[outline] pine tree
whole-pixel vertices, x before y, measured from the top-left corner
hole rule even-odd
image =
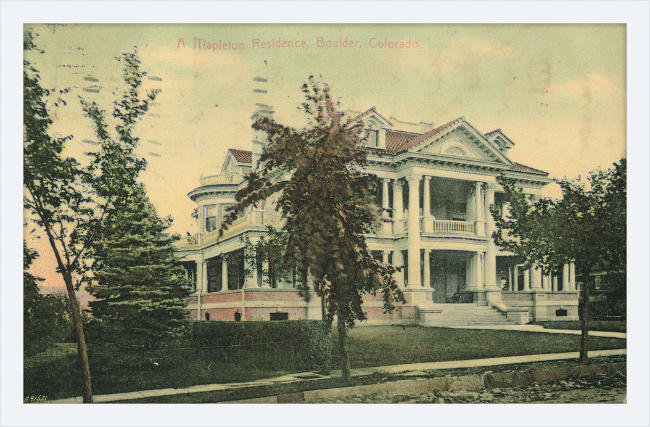
[[[124,64],[123,77],[127,87],[122,97],[114,102],[112,115],[117,121],[115,136],[111,135],[103,112],[96,103],[88,103],[82,100],[84,110],[93,123],[102,148],[92,161],[88,177],[98,197],[109,202],[101,222],[100,233],[92,243],[91,251],[94,261],[92,268],[94,277],[90,280],[89,292],[99,300],[90,303],[94,339],[110,342],[141,342],[158,343],[172,338],[179,333],[187,316],[185,298],[189,292],[182,267],[176,259],[171,244],[172,238],[164,232],[171,224],[171,218],[161,219],[147,197],[144,185],[138,182],[139,173],[145,169],[146,161],[134,154],[140,140],[133,133],[135,125],[148,110],[149,103],[156,95],[150,92],[141,98],[140,89],[145,73],[140,70],[140,62],[136,52],[123,55],[117,59]]]
[[[170,218],[160,219],[155,209],[146,197],[143,186],[137,185],[130,190],[125,189],[114,213],[106,218],[103,224],[101,237],[93,246],[95,284],[88,289],[97,300],[89,303],[93,319],[93,332],[99,332],[103,342],[144,343],[156,344],[175,339],[185,324],[187,315],[185,298],[188,292],[183,268],[175,258],[171,243],[173,239],[164,232],[171,224]]]

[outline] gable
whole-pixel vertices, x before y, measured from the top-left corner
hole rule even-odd
[[[493,143],[489,141],[464,120],[460,120],[454,126],[450,126],[442,132],[433,133],[431,136],[422,139],[420,143],[412,147],[409,151],[434,154],[444,156],[464,158],[493,162],[511,165],[512,163]]]

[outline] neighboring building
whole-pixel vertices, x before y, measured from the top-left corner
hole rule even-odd
[[[462,117],[437,127],[430,123],[411,123],[384,117],[374,107],[362,113],[348,113],[348,117],[364,122],[368,147],[368,171],[383,179],[383,190],[376,200],[383,208],[392,209],[391,219],[366,238],[373,255],[387,263],[406,266],[397,278],[407,301],[392,313],[385,315],[381,297],[363,297],[369,323],[419,323],[433,325],[492,323],[525,323],[531,320],[578,319],[578,301],[574,266],[569,264],[552,276],[543,276],[539,269],[526,270],[517,258],[497,248],[490,236],[495,228],[489,209],[494,203],[505,214],[508,210],[496,178],[501,173],[516,180],[531,197],[538,197],[543,186],[552,181],[545,172],[510,161],[506,153],[515,144],[499,129],[482,134]],[[269,224],[279,228],[282,220],[271,199],[258,208],[249,208],[220,238],[218,230],[227,208],[233,204],[236,191],[244,186],[243,178],[256,164],[267,140],[263,131],[253,131],[253,152],[229,149],[220,174],[201,178],[200,185],[188,194],[198,206],[193,214],[200,232],[177,243],[177,250],[196,286],[188,308],[193,319],[226,320],[265,320],[281,318],[298,319],[321,319],[320,300],[314,297],[308,304],[299,296],[292,279],[269,282],[255,266],[247,266],[254,273],[245,278],[242,235],[254,242],[262,236]],[[272,108],[261,104],[251,119],[273,116]]]

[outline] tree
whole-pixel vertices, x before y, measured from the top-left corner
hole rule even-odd
[[[497,228],[492,237],[497,245],[525,259],[525,268],[530,268],[537,263],[545,275],[553,273],[567,263],[574,262],[584,281],[580,294],[579,313],[582,324],[580,359],[583,363],[588,363],[588,335],[590,315],[589,296],[594,284],[594,279],[591,274],[595,266],[600,265],[611,271],[625,270],[626,234],[626,159],[624,158],[610,170],[590,172],[586,182],[579,179],[572,181],[565,179],[558,182],[564,196],[559,200],[543,198],[533,203],[514,180],[502,177],[498,180],[504,188],[509,207],[509,214],[504,218],[495,206],[490,207]]]
[[[297,287],[304,298],[308,301],[313,287],[317,295],[324,299],[326,307],[325,326],[330,329],[336,315],[338,322],[339,348],[341,354],[343,378],[348,380],[350,376],[347,346],[347,329],[366,318],[362,308],[362,294],[382,292],[385,310],[393,311],[396,302],[403,302],[404,298],[393,277],[397,268],[377,261],[370,255],[365,237],[379,221],[379,209],[372,204],[372,196],[379,183],[375,176],[360,172],[366,164],[366,151],[362,138],[363,124],[359,122],[342,122],[342,113],[336,110],[328,85],[321,86],[310,76],[310,86],[306,84],[302,88],[306,101],[301,105],[309,120],[309,127],[299,130],[279,124],[266,118],[258,120],[252,127],[268,132],[270,143],[261,157],[259,172],[252,172],[247,178],[247,185],[236,194],[236,203],[220,230],[226,229],[247,206],[255,205],[280,191],[277,206],[285,220],[282,230],[286,235],[283,251],[285,264],[295,264],[300,279]]]
[[[83,271],[84,257],[97,223],[91,199],[87,195],[82,172],[74,158],[64,157],[63,152],[65,144],[73,136],[53,137],[49,134],[51,122],[47,100],[57,91],[45,89],[41,86],[39,73],[26,58],[23,65],[24,99],[24,183],[25,187],[24,206],[32,221],[44,231],[56,260],[57,272],[62,275],[67,291],[77,342],[83,381],[84,403],[92,402],[91,380],[82,321],[78,301],[75,294],[81,284],[79,278]],[[44,52],[36,48],[34,41],[35,35],[30,28],[24,32],[24,51],[26,56],[33,52]],[[58,90],[58,96],[67,93],[67,89]],[[59,96],[53,105],[65,102]],[[25,254],[26,259],[30,258],[30,254]]]
[[[24,342],[23,349],[25,355],[30,355],[47,349],[52,343],[66,339],[70,331],[71,323],[71,313],[66,298],[59,295],[43,295],[39,289],[39,285],[44,279],[31,274],[28,270],[39,253],[27,247],[24,241],[23,250],[24,257],[23,296],[23,308]]]
[[[159,343],[174,338],[185,323],[187,315],[185,297],[189,294],[183,268],[175,256],[171,245],[173,238],[164,232],[171,224],[171,218],[160,218],[147,196],[144,185],[138,182],[139,173],[146,168],[146,161],[134,154],[140,140],[133,134],[135,124],[148,110],[148,103],[156,97],[152,92],[141,98],[140,89],[145,72],[140,71],[140,62],[135,52],[124,54],[117,59],[124,64],[123,77],[127,87],[122,97],[114,102],[112,114],[117,121],[114,137],[109,131],[103,112],[96,103],[82,102],[84,111],[93,122],[101,147],[90,166],[89,181],[99,199],[106,203],[106,211],[100,223],[100,232],[90,246],[90,253],[93,259],[92,276],[88,278],[90,294],[98,299],[89,303],[96,338],[106,342],[122,342]]]

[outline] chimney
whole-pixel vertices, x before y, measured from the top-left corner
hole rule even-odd
[[[273,119],[273,107],[267,104],[268,92],[267,85],[268,79],[258,76],[253,79],[254,85],[253,91],[256,102],[256,109],[251,118],[252,123],[255,123],[258,119],[263,118]],[[257,170],[259,160],[268,142],[268,136],[266,132],[258,130],[253,130],[252,166],[253,171]],[[266,60],[265,62],[265,69],[266,67]]]

